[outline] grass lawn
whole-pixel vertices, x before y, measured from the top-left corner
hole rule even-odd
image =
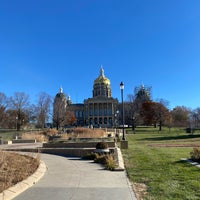
[[[130,179],[133,183],[135,187],[136,192],[141,197],[137,199],[150,199],[152,200],[157,199],[161,200],[170,199],[184,200],[188,199],[200,199],[200,168],[191,165],[181,160],[181,158],[189,158],[194,145],[195,146],[200,146],[200,134],[196,133],[193,135],[187,135],[184,130],[177,129],[165,130],[159,133],[158,129],[150,128],[136,128],[136,134],[127,134],[127,139],[129,143],[129,148],[122,151],[126,168]]]
[[[21,133],[21,131],[17,131],[13,129],[0,129],[0,137],[1,137],[5,140],[13,140],[11,139],[15,138],[16,135],[20,135]]]

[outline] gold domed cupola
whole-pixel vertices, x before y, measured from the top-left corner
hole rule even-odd
[[[93,89],[93,97],[100,96],[110,97],[112,96],[111,93],[110,81],[106,76],[105,78],[104,71],[104,70],[102,66],[101,65],[100,74],[99,76],[96,80],[95,78]]]
[[[109,79],[105,77],[104,72],[104,70],[101,65],[100,73],[99,77],[94,81],[94,84],[101,84],[110,85],[110,80]]]

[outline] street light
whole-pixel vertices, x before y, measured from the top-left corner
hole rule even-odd
[[[119,114],[119,110],[116,110],[116,112],[114,116],[115,116],[115,120],[114,118],[115,122],[115,128],[117,128],[118,118]]]
[[[135,116],[134,115],[132,119],[134,120],[133,121],[132,128],[134,134],[135,132]]]
[[[122,140],[125,140],[124,126],[124,103],[123,98],[124,84],[122,81],[120,84],[121,95],[122,107],[122,119],[123,129],[123,133]]]
[[[16,130],[18,130],[17,123],[18,125],[18,116],[16,116]]]

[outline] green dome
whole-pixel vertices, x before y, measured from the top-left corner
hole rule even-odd
[[[65,94],[63,93],[57,93],[56,96],[58,98],[66,98]]]
[[[66,98],[66,96],[63,92],[63,88],[61,86],[60,88],[60,92],[56,94],[56,98]]]

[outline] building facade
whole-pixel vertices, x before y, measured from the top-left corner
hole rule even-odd
[[[84,100],[84,112],[86,124],[95,126],[96,127],[113,127],[114,125],[114,116],[118,106],[118,100],[113,98],[112,95],[110,80],[105,76],[103,68],[101,68],[100,71],[100,75],[94,80],[93,89],[93,97],[88,99]]]
[[[101,67],[99,76],[94,80],[93,89],[92,94],[93,94],[92,98],[85,99],[83,104],[74,104],[71,102],[67,102],[67,107],[70,111],[74,112],[74,114],[76,118],[76,125],[79,126],[83,126],[104,127],[113,127],[115,124],[115,115],[118,109],[118,102],[117,98],[113,98],[112,96],[112,92],[110,80],[106,77],[104,73],[104,69]],[[56,109],[56,105],[55,100],[58,101],[55,97],[54,104],[54,110]],[[58,94],[55,96],[59,96]],[[64,100],[63,103],[65,102]]]

